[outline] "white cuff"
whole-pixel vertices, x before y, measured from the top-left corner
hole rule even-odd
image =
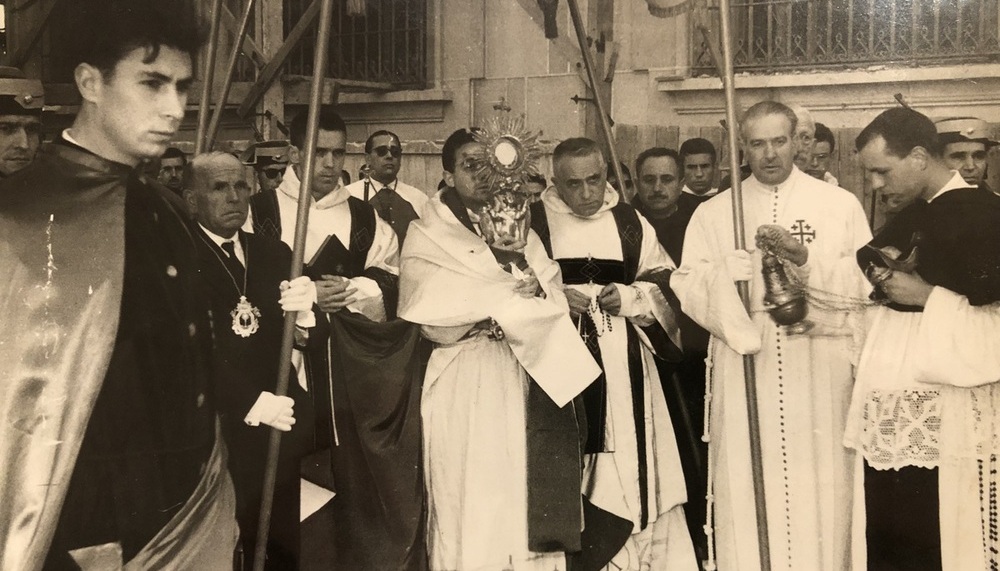
[[[304,329],[309,329],[316,326],[316,318],[314,312],[310,310],[308,311],[302,311],[298,312],[295,323],[297,327]]]

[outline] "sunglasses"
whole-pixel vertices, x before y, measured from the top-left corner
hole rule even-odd
[[[273,179],[277,178],[282,177],[285,169],[281,168],[266,168],[261,170],[268,179]]]
[[[383,145],[373,148],[374,152],[376,153],[378,157],[383,158],[391,154],[395,158],[400,158],[402,154],[402,150],[401,147],[395,146],[389,146]]]

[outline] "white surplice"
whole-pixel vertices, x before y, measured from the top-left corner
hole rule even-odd
[[[537,276],[546,296],[526,299],[513,292],[517,279],[500,267],[484,240],[462,225],[437,194],[429,202],[421,218],[410,225],[402,254],[399,317],[422,325],[425,336],[435,342],[425,376],[421,402],[426,486],[428,493],[428,548],[431,570],[548,571],[565,569],[564,553],[535,553],[528,550],[525,399],[530,375],[558,406],[565,406],[598,376],[599,369],[573,326],[561,288],[558,266],[548,258],[537,236],[530,232],[525,251],[526,260]],[[491,317],[503,328],[504,340],[491,340],[484,331],[471,332],[473,325]]]
[[[605,435],[608,452],[588,455],[585,459],[583,492],[594,505],[634,523],[633,536],[641,534],[641,507],[636,433],[628,355],[627,328],[631,322],[641,327],[658,323],[674,340],[678,340],[676,317],[656,284],[642,280],[645,275],[676,267],[658,241],[654,230],[642,216],[637,216],[643,231],[634,291],[624,287],[621,315],[604,315],[595,318],[601,357],[607,381],[607,417]],[[639,421],[645,424],[647,469],[646,473],[648,526],[665,528],[652,534],[661,536],[656,545],[669,541],[673,547],[670,553],[651,551],[647,563],[653,569],[697,569],[689,533],[683,518],[666,518],[671,509],[683,514],[686,490],[672,423],[658,376],[653,352],[644,333],[636,327],[641,343],[643,389],[645,417]],[[559,196],[554,186],[541,194],[548,221],[553,259],[587,258],[623,261],[622,239],[611,209],[618,204],[618,194],[609,185],[603,206],[593,216],[578,217]],[[596,284],[567,285],[593,298],[604,286]],[[671,520],[678,524],[665,527]]]
[[[988,553],[990,548],[1000,548],[1000,540],[989,537],[989,486],[998,484],[997,470],[1000,453],[1000,303],[971,307],[966,297],[942,287],[934,287],[922,312],[901,312],[885,307],[873,308],[860,360],[844,443],[859,453],[858,464],[863,460],[875,469],[888,470],[911,466],[938,470],[942,568],[946,571],[989,569],[1000,553]],[[854,569],[866,569],[864,489],[860,481],[856,484],[854,546]],[[957,174],[939,194],[968,185]]]
[[[685,312],[711,333],[707,372],[710,495],[715,494],[709,517],[719,569],[738,571],[759,569],[759,561],[742,354],[755,354],[761,444],[772,570],[841,571],[848,561],[853,463],[842,443],[853,373],[850,357],[853,337],[846,312],[822,311],[811,302],[809,319],[816,324],[808,334],[788,336],[764,311],[760,253],[754,252],[750,293],[752,318],[746,314],[725,264],[725,256],[735,250],[731,191],[725,191],[698,207],[687,229],[683,263],[670,282]],[[853,194],[795,170],[785,182],[766,187],[753,176],[743,183],[746,242],[752,250],[757,227],[774,223],[787,229],[810,250],[807,264],[796,270],[799,278],[813,288],[852,299],[865,299],[869,287],[855,264],[855,252],[872,238],[861,207]]]

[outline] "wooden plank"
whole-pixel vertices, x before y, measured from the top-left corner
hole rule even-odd
[[[21,69],[32,51],[36,46],[49,22],[55,8],[60,2],[60,0],[48,0],[44,5],[34,28],[24,35],[29,39],[21,45],[20,41],[16,49],[9,57],[7,65]]]
[[[259,70],[266,65],[267,59],[262,52],[257,46],[253,38],[248,35],[245,38],[242,48],[243,52],[248,55],[250,59],[257,68]],[[238,34],[238,29],[239,23],[236,17],[228,7],[224,5],[222,12],[222,24],[226,29],[234,34],[234,36]]]
[[[260,72],[257,80],[246,97],[240,105],[237,112],[240,117],[245,119],[253,110],[277,77],[292,51],[298,44],[316,21],[319,12],[320,0],[314,0],[306,10],[296,25],[291,31],[268,63]]]

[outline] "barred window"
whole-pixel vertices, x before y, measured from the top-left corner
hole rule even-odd
[[[1000,52],[1000,0],[737,0],[732,6],[734,65],[737,71],[776,71],[799,68],[835,68],[864,67],[877,64],[964,63],[995,61]],[[716,73],[710,54],[699,33],[695,33],[692,57],[692,70],[695,75]],[[720,30],[718,9],[709,10],[710,28]]]
[[[331,33],[328,77],[390,84],[398,88],[424,88],[427,82],[427,0],[351,0],[335,4]],[[290,57],[287,72],[294,75],[312,75],[314,37],[308,35]],[[286,34],[293,28],[312,0],[284,0],[284,24]]]

